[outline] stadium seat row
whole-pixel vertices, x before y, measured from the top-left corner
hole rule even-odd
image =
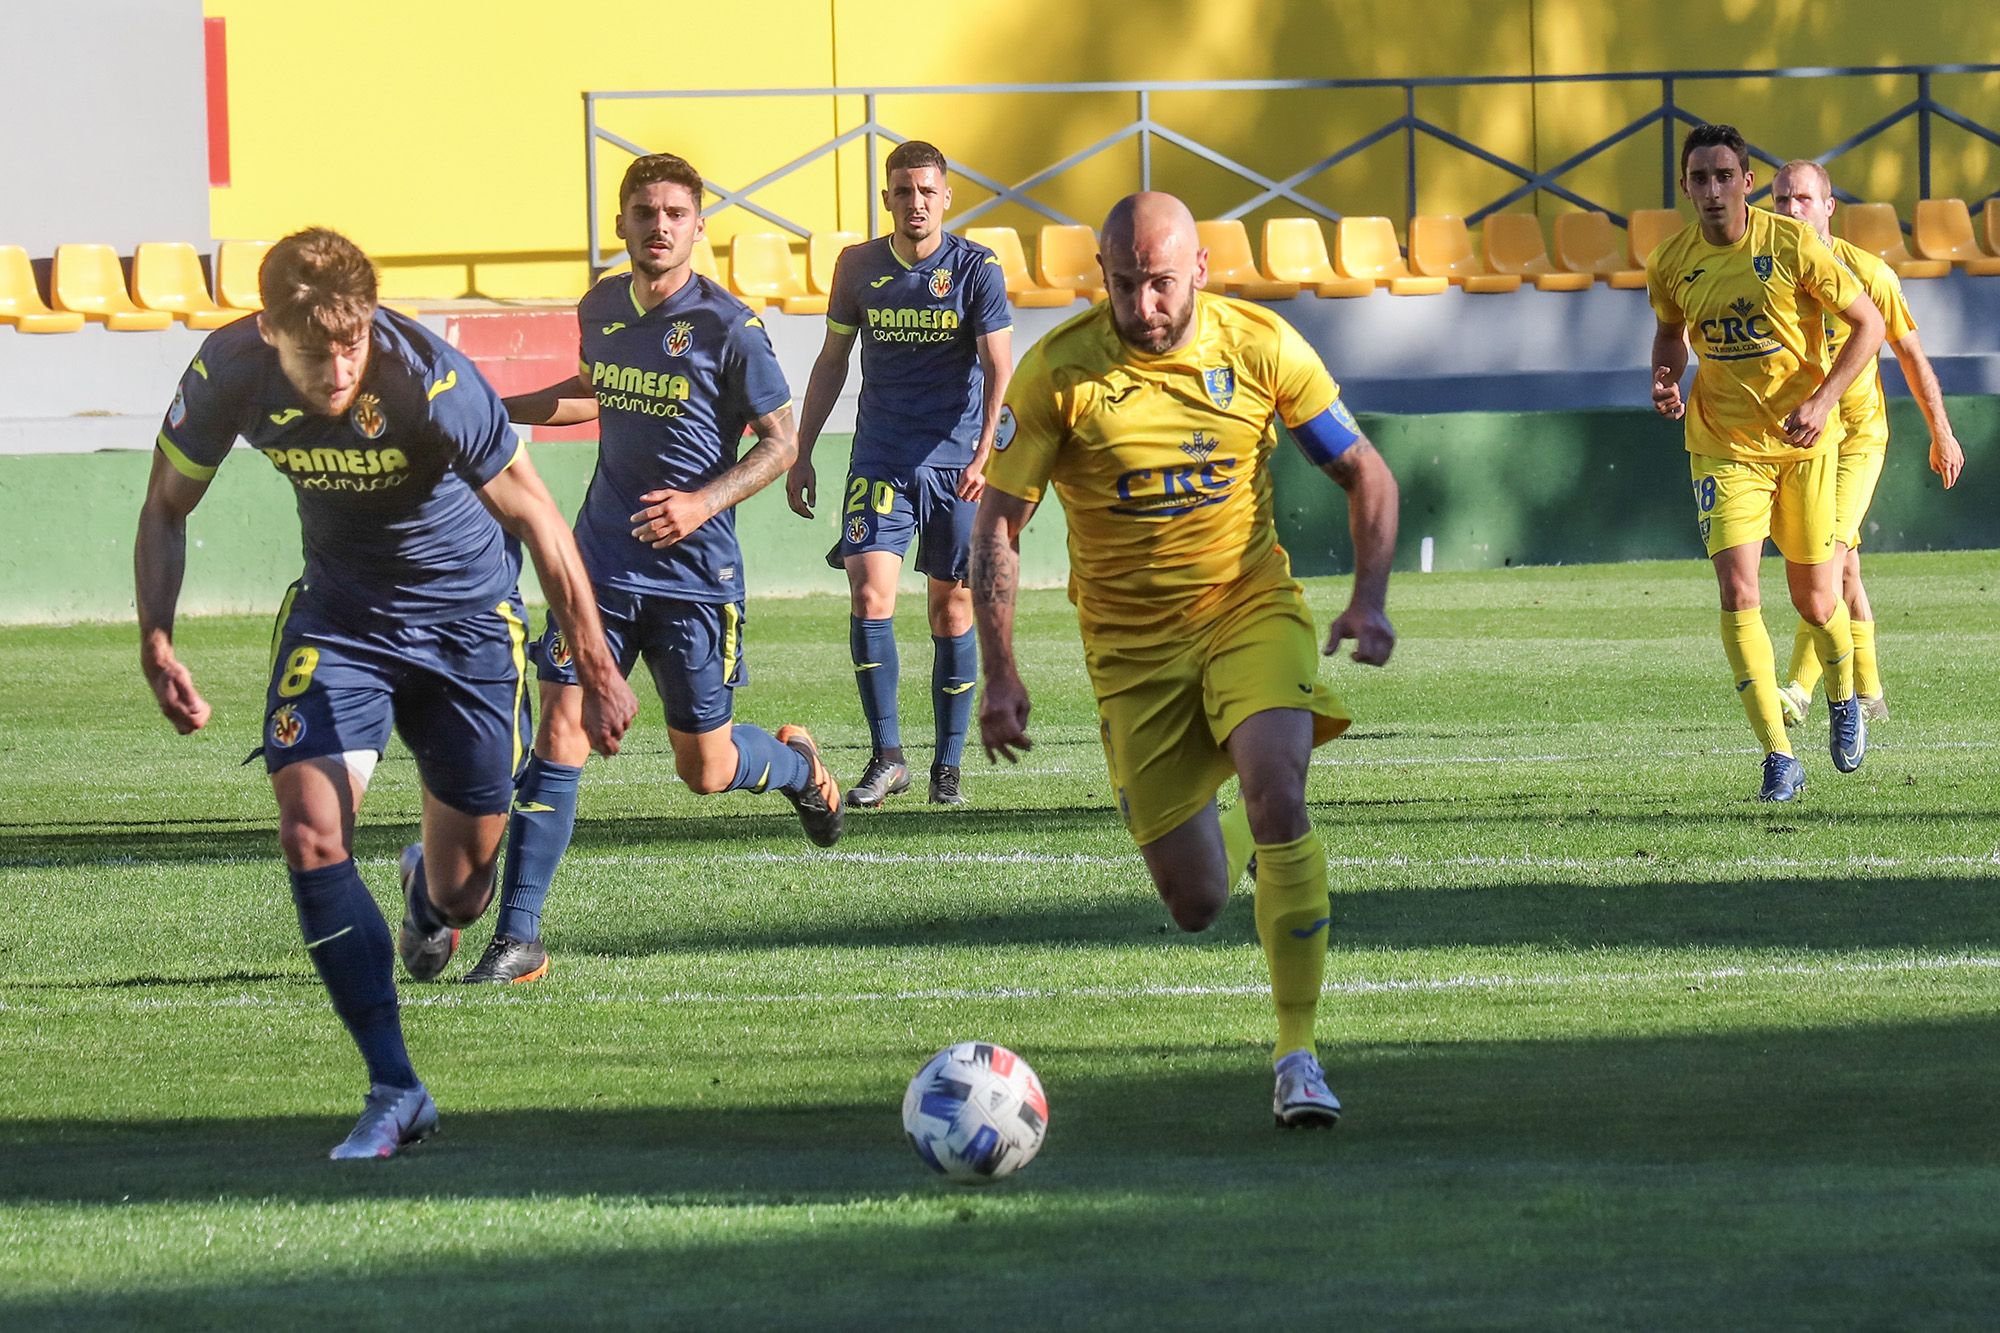
[[[72,333],[91,320],[113,331],[151,331],[170,327],[178,319],[192,329],[215,329],[261,307],[257,274],[270,242],[223,241],[214,255],[215,288],[212,296],[201,258],[193,245],[182,242],[141,243],[135,250],[128,289],[125,267],[113,246],[92,244],[58,245],[50,267],[50,302],[44,302],[28,253],[20,246],[0,244],[0,324],[10,324],[25,333]]]

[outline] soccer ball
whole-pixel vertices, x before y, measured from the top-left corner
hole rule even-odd
[[[1010,1174],[1031,1161],[1045,1140],[1049,1107],[1041,1083],[1029,1065],[1011,1050],[993,1043],[963,1042],[939,1051],[925,1063],[908,1085],[903,1102],[903,1124],[914,1150],[932,1169],[961,1184],[983,1184]]]

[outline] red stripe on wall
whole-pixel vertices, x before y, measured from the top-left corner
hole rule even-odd
[[[226,20],[222,18],[204,18],[204,25],[209,184],[213,186],[230,186],[230,166],[226,42]]]

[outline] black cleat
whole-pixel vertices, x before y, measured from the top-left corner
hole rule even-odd
[[[460,979],[467,984],[497,983],[502,984],[522,984],[536,981],[548,975],[550,966],[547,953],[539,940],[525,941],[509,936],[497,935],[492,938],[480,960]]]
[[[933,763],[930,772],[928,799],[930,804],[962,805],[966,802],[960,788],[960,770],[958,766]]]
[[[890,761],[878,754],[871,757],[859,782],[847,792],[845,800],[848,807],[879,808],[889,796],[900,794],[909,788],[911,780],[907,765],[901,762]]]
[[[796,792],[786,789],[784,793],[794,806],[808,839],[819,847],[830,848],[838,842],[844,828],[844,816],[838,785],[818,756],[816,744],[804,728],[787,724],[777,731],[777,739],[800,753],[808,761],[811,777],[805,787]]]
[[[433,981],[444,971],[459,946],[460,930],[447,926],[427,933],[417,924],[415,902],[418,891],[417,873],[422,861],[422,844],[412,844],[404,848],[399,858],[399,872],[407,909],[398,931],[398,953],[411,979],[417,981]]]

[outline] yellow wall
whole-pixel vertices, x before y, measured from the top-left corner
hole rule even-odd
[[[387,295],[563,296],[581,289],[585,269],[583,90],[1033,82],[1451,76],[1957,61],[2000,54],[2000,12],[1989,7],[1905,2],[1885,25],[1881,0],[1686,0],[1666,8],[1571,0],[948,0],[914,9],[903,0],[798,0],[646,10],[625,0],[569,0],[565,3],[355,0],[334,12],[264,0],[206,0],[207,14],[228,19],[233,185],[211,193],[216,236],[273,236],[313,222],[341,227],[383,261]],[[860,97],[600,103],[603,125],[643,146],[685,153],[715,182],[745,184],[862,120]],[[1062,97],[882,97],[877,116],[898,133],[937,141],[954,160],[1013,182],[1118,129],[1137,109],[1130,93]],[[1269,175],[1286,175],[1402,112],[1400,92],[1158,95],[1153,118]],[[1657,104],[1657,84],[1471,88],[1420,92],[1418,113],[1510,160],[1552,165]],[[1696,115],[1734,121],[1755,141],[1790,154],[1813,154],[1863,128],[1914,95],[1914,79],[1684,82],[1677,96]],[[767,206],[809,226],[868,230],[864,160],[854,146],[758,197]],[[1404,142],[1396,135],[1302,186],[1302,192],[1344,213],[1405,213]],[[1658,204],[1661,133],[1653,126],[1565,181],[1580,193],[1619,209]],[[1420,210],[1468,213],[1512,186],[1506,173],[1425,139],[1417,151]],[[1917,190],[1913,123],[1832,164],[1841,184],[1909,211]],[[1051,206],[1090,222],[1136,179],[1136,149],[1128,142],[1067,173],[1039,193]],[[1992,144],[1934,121],[1933,194],[1978,197],[1993,189],[2000,161]],[[1163,143],[1154,150],[1155,181],[1212,214],[1240,202],[1247,186]],[[1934,93],[1978,121],[2000,125],[2000,75],[1940,77]],[[607,235],[623,153],[605,148],[598,211]],[[714,239],[768,225],[732,208],[711,220]],[[1042,219],[1012,206],[979,218],[1031,228]],[[961,214],[988,196],[961,178],[955,203]],[[1268,205],[1249,220],[1295,211]]]

